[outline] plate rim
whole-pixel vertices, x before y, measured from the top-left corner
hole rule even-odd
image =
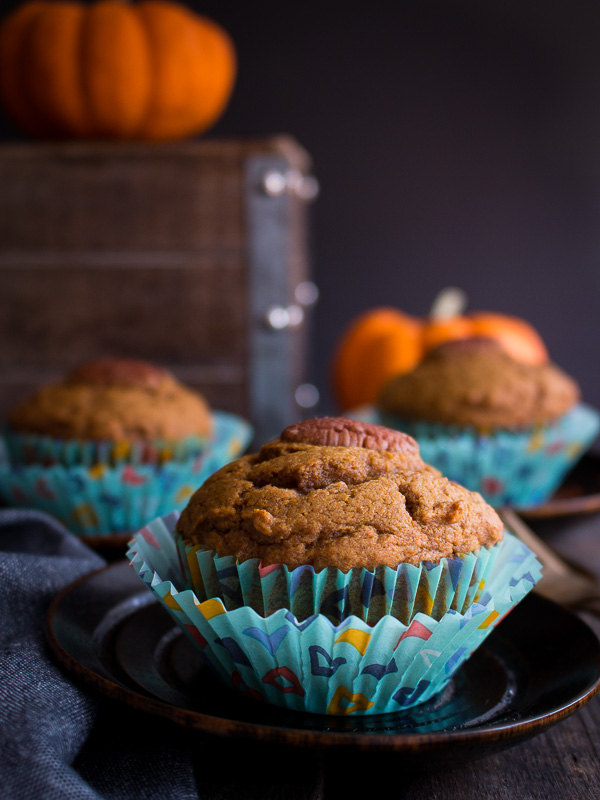
[[[549,712],[527,717],[508,723],[463,730],[422,733],[399,732],[393,733],[365,733],[358,731],[323,731],[228,719],[175,705],[124,685],[114,676],[110,679],[81,663],[64,648],[54,630],[53,623],[58,609],[63,600],[81,585],[98,575],[127,565],[127,561],[118,561],[84,574],[64,587],[52,598],[45,616],[45,631],[46,639],[55,657],[68,672],[108,697],[122,702],[134,709],[160,717],[180,726],[202,733],[226,738],[230,737],[288,744],[292,746],[310,748],[316,745],[330,749],[349,747],[358,750],[372,750],[414,753],[437,749],[446,745],[479,746],[483,743],[504,742],[511,739],[520,740],[542,731],[572,715],[600,691],[600,666],[594,681],[574,698]],[[600,645],[600,638],[586,622],[568,609],[560,606],[562,610],[570,613],[596,637]],[[543,602],[558,606],[552,601],[537,595]],[[140,585],[140,595],[144,596],[144,587]],[[149,604],[159,603],[154,598]]]
[[[94,534],[88,535],[82,534],[78,534],[78,538],[89,547],[93,549],[116,549],[120,550],[127,547],[129,541],[133,538],[135,531],[127,532],[113,532],[106,534]]]

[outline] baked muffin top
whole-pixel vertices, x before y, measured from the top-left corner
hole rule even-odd
[[[502,521],[481,496],[449,481],[421,460],[417,443],[406,434],[380,426],[339,418],[321,418],[289,427],[275,440],[263,446],[258,453],[239,458],[217,471],[194,493],[178,521],[177,528],[186,543],[214,550],[220,555],[234,555],[241,561],[256,557],[265,565],[283,563],[291,569],[308,563],[318,570],[331,566],[344,571],[358,566],[371,570],[382,564],[393,568],[403,562],[417,564],[424,560],[437,562],[444,557],[460,556],[501,540],[503,533]]]
[[[504,351],[498,343],[490,339],[473,339],[445,343],[431,351],[415,369],[394,378],[385,386],[378,400],[378,408],[407,420],[422,420],[473,427],[483,432],[496,428],[518,429],[550,421],[562,415],[579,400],[579,389],[575,382],[554,364],[534,365],[517,362]]]
[[[82,439],[98,441],[111,441],[160,439],[174,441],[191,436],[207,436],[212,428],[211,415],[206,401],[197,393],[179,383],[166,369],[148,362],[125,359],[103,358],[83,364],[75,369],[60,382],[41,387],[35,394],[12,410],[8,416],[8,423],[14,430],[66,439]]]

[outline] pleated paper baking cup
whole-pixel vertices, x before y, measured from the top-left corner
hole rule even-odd
[[[168,461],[161,464],[124,464],[113,466],[99,464],[92,466],[55,464],[46,467],[40,464],[16,465],[7,462],[0,464],[0,497],[9,506],[37,508],[58,518],[72,531],[82,536],[95,536],[135,531],[150,519],[184,507],[190,496],[212,473],[237,456],[247,447],[252,435],[252,427],[239,417],[219,412],[218,434],[210,447],[201,454],[183,461]]]
[[[100,463],[115,466],[122,464],[157,464],[170,460],[183,461],[201,454],[211,445],[211,437],[190,436],[178,441],[169,441],[157,439],[150,442],[120,441],[63,440],[41,435],[15,432],[6,427],[4,434],[11,461],[15,464],[29,464],[38,463],[48,466],[59,463],[68,466],[81,465],[90,467]]]
[[[320,613],[301,621],[287,608],[281,608],[264,617],[246,605],[229,611],[221,599],[213,598],[201,601],[187,585],[189,573],[181,561],[173,535],[177,514],[146,526],[132,540],[128,554],[132,567],[198,649],[207,664],[220,679],[243,696],[300,711],[338,715],[362,715],[394,712],[420,704],[442,691],[455,672],[501,620],[528,593],[540,576],[540,566],[532,552],[514,537],[506,534],[480,601],[472,603],[464,614],[450,608],[440,619],[418,612],[408,624],[387,613],[373,625],[354,615],[336,624]]]
[[[74,466],[78,465],[90,467],[99,464],[110,466],[148,464],[160,464],[169,461],[188,461],[222,445],[236,436],[240,436],[248,444],[247,423],[234,415],[219,411],[212,411],[213,431],[209,436],[191,436],[175,441],[156,439],[147,442],[125,440],[116,442],[111,441],[69,440],[15,431],[6,426],[3,435],[11,463],[25,465],[33,464]]]
[[[249,559],[239,564],[234,556],[219,556],[213,551],[186,545],[175,531],[174,536],[189,587],[201,601],[219,597],[228,611],[244,606],[250,607],[264,617],[283,607],[289,609],[298,620],[302,621],[315,614],[324,614],[331,622],[338,623],[352,615],[372,625],[384,615],[392,615],[407,624],[420,612],[439,620],[450,608],[463,613],[479,597],[501,549],[500,544],[468,554],[461,558],[444,558],[437,564],[422,561],[420,565],[402,564],[395,568],[382,566],[371,571],[357,567],[346,572],[333,568],[326,568],[319,571],[308,565],[290,569],[281,563],[263,567],[258,559]],[[151,525],[164,526],[165,522],[158,520]]]
[[[486,501],[497,507],[507,505],[519,507],[530,507],[545,502],[559,486],[567,473],[592,443],[600,430],[600,413],[585,404],[579,404],[553,423],[523,431],[498,430],[489,434],[479,434],[475,430],[434,423],[407,421],[378,411],[370,407],[350,412],[349,416],[366,421],[375,422],[406,432],[417,440],[423,460],[439,469],[445,476],[482,495]]]

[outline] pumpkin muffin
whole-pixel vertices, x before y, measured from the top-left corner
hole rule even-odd
[[[598,430],[598,414],[580,403],[580,390],[575,381],[554,364],[526,364],[514,359],[493,339],[475,338],[446,343],[432,350],[416,368],[391,380],[382,390],[377,403],[382,422],[407,431],[418,440],[425,458],[453,479],[482,494],[495,505],[533,505],[544,501],[558,487],[565,473],[592,441]]]
[[[378,405],[381,410],[409,420],[425,420],[474,427],[481,432],[497,428],[519,429],[551,421],[565,413],[578,402],[580,394],[578,384],[554,364],[527,364],[513,359],[497,341],[485,338],[474,338],[446,343],[432,350],[414,370],[396,377],[385,386],[379,398]]]
[[[103,358],[80,365],[59,382],[43,386],[8,414],[8,424],[11,431],[65,442],[110,443],[119,455],[128,452],[141,453],[140,460],[145,461],[171,457],[171,452],[182,449],[186,457],[193,450],[199,452],[210,436],[213,422],[210,410],[203,396],[181,384],[163,367],[139,360]]]
[[[3,436],[9,459],[0,464],[0,498],[9,506],[34,507],[52,514],[78,535],[98,537],[120,533],[124,538],[151,517],[184,506],[195,486],[214,471],[243,452],[252,435],[251,425],[237,416],[209,408],[203,396],[179,383],[165,368],[147,362],[125,359],[103,358],[79,366],[59,382],[41,387],[35,394],[10,412]]]
[[[374,569],[382,565],[394,568],[401,563],[439,562],[443,558],[453,558],[499,542],[504,527],[494,511],[482,498],[441,476],[421,460],[417,443],[405,434],[378,426],[336,418],[324,418],[300,423],[284,430],[280,438],[263,446],[257,454],[244,456],[215,473],[195,492],[181,516],[177,528],[186,543],[235,557],[240,562],[255,558],[265,565],[282,563],[291,569],[308,564],[318,571],[330,566],[345,572],[354,568]]]
[[[530,590],[540,575],[535,555],[504,529],[498,515],[477,495],[449,481],[422,461],[416,442],[403,432],[344,418],[320,418],[290,426],[257,453],[239,458],[212,475],[195,493],[181,515],[172,514],[148,523],[132,540],[128,554],[132,567],[180,626],[214,673],[243,696],[301,711],[334,715],[387,713],[422,703],[443,690],[458,668],[509,610]]]

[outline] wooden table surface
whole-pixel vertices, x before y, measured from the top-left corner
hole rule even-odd
[[[599,693],[573,715],[533,738],[505,750],[474,760],[457,749],[456,754],[449,753],[450,765],[428,764],[415,766],[393,753],[372,753],[308,750],[200,735],[169,726],[169,735],[180,741],[182,748],[192,749],[199,796],[204,800],[326,800],[333,798],[350,799],[390,793],[395,800],[440,800],[445,797],[466,800],[600,800],[600,697]],[[557,550],[600,576],[600,513],[560,519],[529,521],[530,526]],[[128,742],[140,732],[140,714],[109,703],[103,711],[107,725],[114,731],[115,714],[119,716],[120,735]],[[586,620],[600,637],[600,620],[585,616]],[[147,726],[166,725],[148,717]]]

